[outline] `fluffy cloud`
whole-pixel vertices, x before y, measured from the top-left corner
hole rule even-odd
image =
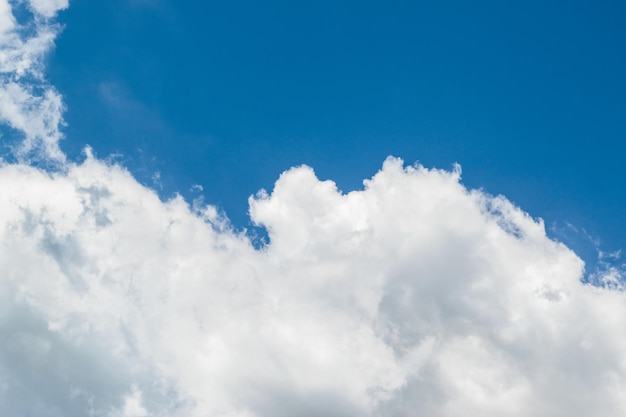
[[[342,195],[331,181],[320,181],[309,167],[292,168],[279,178],[271,194],[261,192],[250,200],[250,217],[269,231],[270,244],[255,250],[246,236],[231,230],[213,207],[186,203],[181,197],[164,202],[123,169],[91,158],[52,174],[21,164],[0,167],[0,334],[0,415],[140,417],[145,416],[409,416],[418,415],[441,416],[621,416],[626,408],[625,298],[620,289],[582,284],[583,262],[567,247],[546,237],[543,224],[502,198],[463,188],[458,173],[404,165],[400,160],[390,158],[362,190]]]
[[[21,133],[24,139],[16,150],[16,154],[21,160],[33,153],[38,153],[45,158],[60,161],[64,161],[64,154],[59,150],[58,143],[62,136],[59,129],[62,122],[63,106],[61,96],[55,89],[46,82],[43,73],[43,64],[45,56],[54,46],[54,40],[60,28],[52,20],[58,12],[68,6],[68,0],[29,0],[25,2],[0,0],[0,122],[4,122]],[[28,8],[30,17],[24,22],[17,22],[13,8],[24,5]]]
[[[544,225],[507,201],[461,185],[459,168],[450,172],[411,166],[392,158],[358,191],[342,194],[331,181],[320,181],[309,167],[292,168],[279,178],[271,194],[262,191],[250,199],[250,218],[268,230],[270,243],[256,250],[245,234],[233,231],[215,208],[177,198],[162,202],[154,191],[141,185],[125,169],[96,159],[88,152],[83,164],[67,163],[58,146],[63,107],[60,94],[44,80],[43,61],[59,30],[52,20],[68,0],[0,1],[0,120],[25,135],[16,156],[24,162],[32,153],[58,163],[52,173],[20,163],[0,165],[0,415],[55,417],[151,417],[436,416],[621,416],[626,408],[626,322],[626,300],[617,271],[610,268],[591,277],[596,286],[582,283],[584,264],[569,248],[546,237]],[[18,22],[13,7],[26,8],[29,21]]]

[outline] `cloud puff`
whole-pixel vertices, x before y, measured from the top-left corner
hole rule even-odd
[[[331,181],[320,181],[309,167],[293,168],[280,176],[271,194],[262,191],[250,200],[250,217],[269,231],[270,244],[256,250],[245,235],[233,231],[212,206],[189,205],[180,197],[164,202],[124,170],[90,157],[82,164],[68,165],[64,172],[49,173],[17,163],[0,167],[0,335],[0,415],[141,417],[146,416],[427,416],[621,416],[626,408],[625,295],[620,289],[582,284],[583,262],[567,247],[546,237],[543,224],[502,198],[463,188],[459,170],[445,171],[405,165],[399,159],[388,159],[363,190],[342,194]]]
[[[45,81],[43,70],[44,58],[54,46],[54,40],[60,29],[53,21],[57,12],[68,7],[68,0],[29,0],[25,2],[11,2],[7,0],[0,0],[0,121],[22,133],[24,139],[15,153],[21,160],[33,153],[37,153],[49,160],[63,161],[65,157],[59,149],[58,142],[63,137],[59,129],[62,122],[63,107],[61,95]],[[30,12],[26,22],[17,22],[13,8],[25,4]]]

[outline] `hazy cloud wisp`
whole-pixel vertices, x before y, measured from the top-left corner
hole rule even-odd
[[[60,130],[64,108],[61,96],[45,79],[43,70],[44,59],[54,46],[54,41],[61,27],[53,22],[57,12],[68,7],[68,0],[30,0],[26,2],[11,2],[7,0],[0,0],[0,121],[12,127],[23,135],[23,141],[15,150],[15,155],[22,160],[33,154],[49,160],[62,161],[66,158],[59,148],[59,141],[62,137]],[[13,7],[24,6],[29,10],[29,16],[25,22],[18,22]]]

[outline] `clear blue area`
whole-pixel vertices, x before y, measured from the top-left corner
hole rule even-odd
[[[322,179],[333,179],[344,192],[361,187],[361,180],[374,174],[388,154],[408,161],[449,169],[455,161],[463,166],[465,184],[505,195],[533,215],[543,217],[552,235],[568,243],[590,262],[595,255],[583,229],[607,251],[626,247],[626,178],[623,165],[626,134],[626,4],[622,1],[384,1],[320,1],[74,0],[69,10],[59,16],[66,27],[49,62],[49,78],[65,96],[67,107],[64,150],[78,160],[83,145],[90,144],[100,158],[115,153],[141,180],[155,187],[166,197],[177,191],[191,198],[198,194],[189,190],[193,184],[202,184],[206,201],[221,206],[237,227],[248,227],[247,198],[261,187],[270,188],[282,170],[302,163],[313,166]],[[152,179],[156,170],[161,173],[158,181]]]

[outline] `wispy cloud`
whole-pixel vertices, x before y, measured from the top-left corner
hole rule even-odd
[[[32,154],[52,160],[61,161],[65,158],[59,147],[59,141],[62,137],[60,130],[64,108],[61,96],[54,88],[46,82],[44,75],[44,58],[54,46],[54,41],[61,27],[53,22],[58,11],[68,7],[68,0],[31,0],[24,2],[0,0],[0,120],[23,134],[23,140],[15,149],[16,156],[22,160]],[[26,7],[29,12],[25,21],[18,21],[13,7]]]

